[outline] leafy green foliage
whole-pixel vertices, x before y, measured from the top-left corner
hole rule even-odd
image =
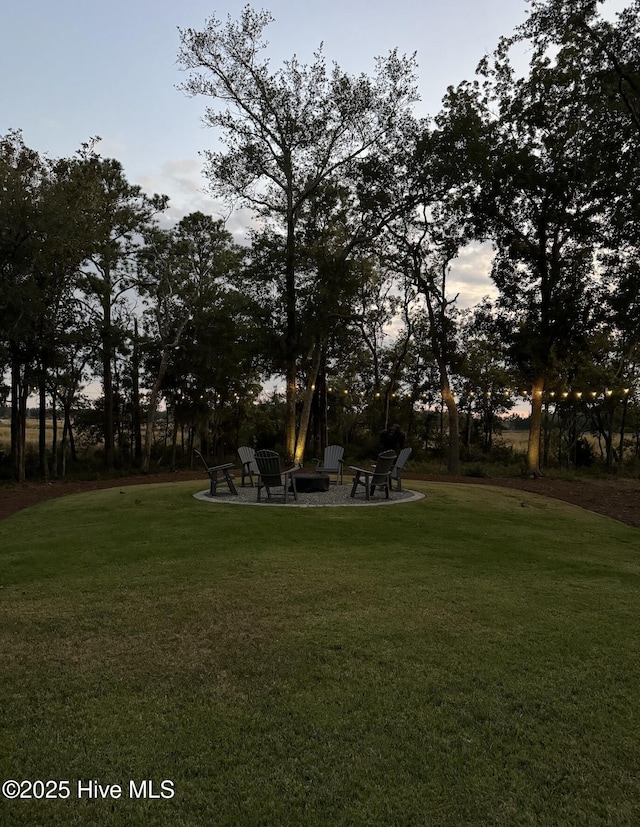
[[[316,52],[312,65],[302,65],[295,56],[274,72],[262,54],[265,49],[264,30],[274,20],[270,13],[246,6],[236,22],[228,17],[226,24],[212,15],[203,30],[182,29],[179,63],[191,73],[182,88],[190,94],[207,96],[216,103],[206,113],[206,122],[221,131],[225,149],[219,152],[207,151],[207,173],[214,193],[251,206],[280,241],[283,266],[282,301],[283,305],[282,346],[285,362],[287,404],[286,427],[286,454],[291,460],[305,445],[296,445],[296,386],[300,359],[305,350],[301,335],[299,229],[310,201],[318,198],[327,183],[343,185],[343,181],[357,181],[358,161],[373,155],[388,158],[394,151],[409,115],[409,106],[416,100],[414,60],[392,51],[385,59],[378,58],[375,78],[350,76],[336,65],[329,72],[321,48]],[[350,228],[351,241],[362,225],[360,220],[355,231]],[[316,278],[327,274],[321,269]]]

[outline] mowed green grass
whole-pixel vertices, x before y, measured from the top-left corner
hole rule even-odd
[[[0,800],[2,825],[239,825],[402,825],[637,825],[640,821],[640,531],[555,501],[500,488],[411,483],[428,495],[423,501],[376,508],[299,509],[242,507],[198,502],[190,496],[206,484],[182,483],[106,490],[51,501],[0,522],[0,780],[70,780],[68,800]],[[122,798],[104,800],[78,796],[77,781],[122,786]],[[151,780],[157,796],[165,779],[173,782],[173,798],[130,798],[129,781]]]

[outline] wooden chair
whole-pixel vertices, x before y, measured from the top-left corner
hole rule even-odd
[[[412,448],[408,447],[402,449],[398,455],[390,474],[391,487],[393,490],[393,480],[396,480],[396,491],[402,491],[402,482],[401,478],[403,469],[412,452]]]
[[[252,447],[246,446],[242,446],[237,449],[242,464],[241,481],[242,488],[245,486],[245,479],[248,475],[252,488],[254,485],[254,474],[257,478],[259,474],[258,466],[255,461],[255,451]]]
[[[311,460],[317,464],[316,471],[319,473],[332,474],[336,473],[336,484],[343,484],[343,464],[344,448],[339,445],[330,445],[325,448],[324,453],[323,460],[317,459]]]
[[[374,470],[368,470],[352,466],[349,468],[356,472],[350,496],[354,499],[358,486],[363,485],[367,502],[375,492],[376,486],[384,489],[386,498],[389,499],[390,495],[390,474],[397,456],[393,450],[381,453],[378,457]]]
[[[280,455],[274,451],[264,449],[255,452],[255,460],[259,473],[258,481],[257,502],[261,501],[261,489],[266,489],[268,499],[271,500],[271,489],[283,488],[284,503],[287,504],[290,484],[295,501],[298,500],[294,473],[300,466],[296,465],[283,471],[281,467]]]
[[[227,485],[231,494],[237,495],[237,490],[233,481],[233,476],[229,473],[229,469],[233,467],[233,463],[227,463],[215,466],[209,466],[204,457],[199,450],[194,449],[194,453],[202,462],[210,479],[210,496],[215,496],[218,484],[225,482]],[[220,472],[221,476],[218,476]]]

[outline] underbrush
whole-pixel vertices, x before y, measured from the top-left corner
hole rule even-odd
[[[493,478],[512,478],[526,475],[525,454],[516,447],[498,441],[488,453],[475,446],[461,449],[460,475],[470,477]],[[113,468],[105,469],[103,452],[97,449],[84,453],[75,463],[67,462],[64,475],[60,466],[57,475],[50,471],[47,480],[63,480],[69,482],[95,481],[135,477],[144,475],[138,464],[115,457]],[[581,467],[567,466],[566,462],[559,463],[553,456],[543,467],[543,474],[549,478],[568,479],[591,478],[638,478],[640,474],[640,459],[628,460],[623,467],[615,465],[609,470],[602,459],[597,456],[590,465]],[[410,477],[412,473],[437,476],[449,474],[443,450],[437,449],[415,450],[405,468],[405,476]],[[184,470],[199,470],[199,463],[191,461],[189,457],[179,453],[174,466],[164,454],[153,454],[149,472],[153,474]],[[382,449],[373,441],[347,452],[344,463],[345,473],[350,465],[368,468]],[[39,467],[37,450],[29,448],[27,452],[26,477],[29,482],[43,482],[45,478]],[[11,459],[7,451],[0,448],[0,483],[10,483],[15,481]],[[238,468],[238,457],[234,452],[215,462],[232,462]],[[310,454],[305,463],[311,469],[315,468]]]

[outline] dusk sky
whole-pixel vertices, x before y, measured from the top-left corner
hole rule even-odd
[[[188,98],[176,88],[185,77],[176,62],[179,45],[178,27],[201,29],[212,12],[219,18],[239,17],[245,0],[212,3],[208,0],[112,0],[108,3],[91,0],[23,0],[5,5],[0,36],[0,134],[19,127],[28,146],[54,157],[72,155],[81,143],[96,134],[103,138],[97,149],[105,157],[116,157],[123,165],[128,179],[149,193],[160,192],[170,195],[169,219],[176,220],[196,209],[215,214],[215,203],[205,192],[199,152],[213,145],[213,135],[201,122],[206,100]],[[421,102],[416,108],[417,115],[436,115],[447,86],[472,77],[480,57],[494,48],[500,35],[509,33],[527,17],[527,0],[384,0],[305,0],[273,0],[253,6],[268,9],[276,19],[266,33],[272,67],[295,53],[302,62],[309,62],[321,41],[328,60],[353,73],[372,72],[374,57],[397,47],[403,54],[417,53]],[[468,292],[465,304],[477,300],[487,290],[486,273],[490,254],[473,252],[461,259],[455,271]],[[623,0],[608,0],[606,7],[614,11],[628,4]],[[240,222],[229,228],[240,232]]]

